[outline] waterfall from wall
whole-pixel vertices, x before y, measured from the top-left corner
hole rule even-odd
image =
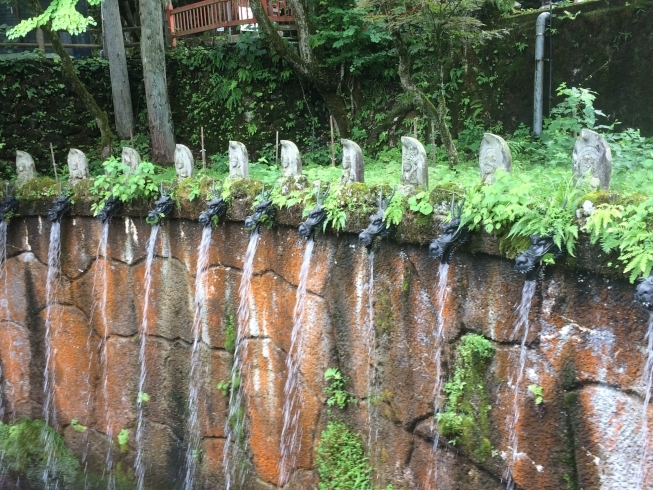
[[[649,450],[648,441],[648,409],[651,396],[651,390],[653,383],[653,313],[651,313],[649,319],[648,330],[645,338],[647,339],[647,357],[646,362],[643,368],[641,382],[645,388],[644,399],[640,421],[640,444],[641,448],[640,457],[640,463],[637,472],[637,489],[643,489],[647,474],[647,462]]]
[[[48,268],[46,282],[46,307],[45,330],[45,360],[43,416],[46,430],[48,425],[56,427],[57,423],[56,410],[54,404],[55,382],[55,360],[56,350],[52,350],[52,331],[55,326],[59,326],[59,318],[53,318],[52,307],[56,302],[60,284],[60,265],[61,245],[60,238],[61,225],[59,221],[54,221],[51,227],[48,254]],[[54,443],[54,431],[44,430],[41,435],[46,455],[46,464],[43,476],[43,481],[45,489],[56,488],[55,475],[58,465]]]
[[[362,334],[361,336],[365,343],[368,355],[367,374],[368,386],[367,403],[368,449],[371,460],[373,456],[372,451],[378,436],[378,425],[374,424],[377,418],[376,393],[378,388],[376,380],[375,350],[376,344],[376,335],[374,323],[374,251],[370,250],[368,254],[368,269],[367,284],[363,287],[367,292],[368,301],[366,322],[362,327]]]
[[[441,369],[441,363],[442,349],[444,341],[444,307],[447,294],[447,290],[449,263],[441,263],[438,270],[438,286],[436,298],[437,304],[436,330],[434,333],[434,363],[436,371],[434,390],[434,415],[439,412],[443,385],[443,381]],[[436,458],[438,449],[439,437],[439,430],[437,421],[434,422],[434,436],[432,450],[432,460],[428,470],[428,481],[436,483],[438,478],[437,471],[437,463]]]
[[[531,306],[531,302],[536,288],[536,282],[526,280],[523,287],[521,300],[518,310],[518,318],[511,336],[511,341],[518,339],[521,331],[522,334],[521,339],[518,370],[517,368],[516,377],[510,379],[508,384],[512,386],[514,394],[512,415],[507,422],[509,431],[508,446],[509,461],[504,474],[505,481],[507,490],[514,490],[514,483],[512,477],[512,471],[519,455],[518,448],[518,442],[517,425],[520,417],[519,404],[519,389],[523,376],[525,367],[527,350],[526,343],[529,331],[529,315]]]
[[[205,226],[203,230],[201,241],[198,250],[198,255],[196,271],[194,304],[195,310],[193,325],[193,343],[191,357],[190,377],[188,407],[189,411],[187,422],[188,445],[186,451],[186,473],[184,483],[184,490],[193,490],[201,440],[201,433],[198,415],[199,398],[202,384],[204,369],[202,358],[202,349],[206,346],[202,341],[202,328],[206,321],[205,288],[205,276],[208,266],[212,230],[210,226]]]
[[[137,486],[138,490],[144,490],[145,467],[143,459],[144,453],[143,427],[144,397],[144,388],[147,371],[146,364],[146,346],[148,331],[148,316],[149,300],[151,284],[151,270],[154,254],[157,235],[160,227],[158,224],[152,227],[150,238],[147,244],[147,253],[145,273],[145,284],[143,310],[141,326],[139,331],[140,341],[139,357],[140,367],[137,407],[138,411],[136,437],[137,453],[134,465],[137,481]]]
[[[234,355],[231,373],[231,385],[229,403],[229,412],[225,427],[226,440],[223,459],[226,490],[230,489],[231,485],[242,486],[246,475],[244,464],[246,456],[245,409],[243,404],[244,390],[243,381],[247,379],[243,362],[247,355],[247,338],[250,332],[249,323],[249,302],[251,298],[251,279],[253,271],[253,265],[260,234],[258,226],[251,234],[244,260],[243,271],[239,291],[239,305],[237,313],[238,322]]]
[[[8,303],[8,287],[6,261],[7,227],[7,222],[3,219],[0,223],[0,281],[2,281],[2,292],[3,294],[0,303],[1,308],[0,313],[4,319],[8,321],[10,318]],[[4,400],[3,384],[4,382],[2,370],[2,364],[0,361],[0,421],[4,420],[5,409],[3,400]],[[4,451],[0,451],[0,485],[2,484],[3,478],[3,471]]]
[[[308,333],[302,322],[304,310],[309,269],[314,246],[314,241],[312,237],[307,240],[300,272],[295,305],[293,316],[293,327],[291,337],[291,346],[286,358],[287,376],[284,391],[285,397],[282,415],[283,423],[280,448],[281,458],[279,465],[279,485],[283,486],[287,483],[295,468],[296,459],[301,447],[301,429],[299,425],[299,418],[301,410],[301,396],[299,378],[299,367],[303,354],[304,343]]]

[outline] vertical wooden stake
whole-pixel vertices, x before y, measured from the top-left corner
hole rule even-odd
[[[206,169],[206,159],[205,154],[206,152],[204,146],[204,139],[203,126],[201,126],[201,147],[202,161],[203,169]]]
[[[435,129],[434,122],[432,119],[431,124],[431,139],[433,151],[433,161],[435,165],[437,157],[435,142]]]
[[[277,129],[276,134],[275,153],[275,166],[278,166],[279,148],[279,132]]]
[[[50,143],[51,156],[53,165],[55,179],[58,183],[58,179],[56,165],[54,153],[52,143]]]
[[[133,132],[133,128],[130,128],[130,137],[131,145],[132,149],[135,149],[134,146]]]
[[[334,130],[333,117],[334,116],[330,115],[330,120],[331,140],[331,154],[332,166],[334,167],[336,166],[335,161],[334,140]]]
[[[414,122],[414,138],[418,139],[417,138],[417,117],[415,117]]]

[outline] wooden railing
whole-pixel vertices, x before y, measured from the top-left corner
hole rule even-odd
[[[249,0],[205,0],[174,9],[170,4],[167,11],[168,24],[173,43],[176,38],[188,35],[216,29],[248,24],[255,24],[256,21],[249,6]],[[271,21],[283,24],[295,23],[287,0],[271,1],[262,0]]]

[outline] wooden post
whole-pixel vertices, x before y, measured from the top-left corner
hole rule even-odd
[[[131,145],[132,149],[135,149],[134,145],[133,132],[133,128],[130,128],[130,137]]]
[[[36,33],[36,37],[38,46],[40,50],[44,53],[45,53],[45,47],[44,34],[42,30],[43,29],[37,28]]]
[[[433,161],[435,165],[437,157],[437,156],[435,144],[435,129],[434,122],[432,119],[431,124],[431,140],[433,151],[432,149],[433,155]]]
[[[417,138],[417,117],[415,117],[414,120],[414,138],[418,139]]]
[[[279,132],[277,129],[276,134],[275,153],[275,166],[278,166],[279,142]]]
[[[52,143],[50,143],[51,156],[52,160],[55,178],[55,182],[56,180],[58,183],[58,179],[56,165],[54,153]]]
[[[334,167],[336,166],[335,162],[334,141],[334,130],[333,117],[334,116],[330,115],[330,120],[331,140],[331,154],[332,166]]]
[[[201,126],[201,147],[202,161],[203,169],[206,169],[206,159],[205,154],[206,152],[204,146],[204,139],[203,126]]]

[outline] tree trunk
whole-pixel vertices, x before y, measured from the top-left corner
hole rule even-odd
[[[337,78],[331,73],[325,73],[320,67],[309,45],[309,40],[311,29],[306,5],[297,0],[291,1],[298,32],[298,44],[299,54],[293,50],[277,31],[274,25],[269,19],[261,0],[250,0],[249,4],[253,14],[261,30],[264,34],[270,45],[282,58],[294,68],[299,75],[311,83],[324,100],[338,127],[341,138],[349,138],[351,133],[349,113],[343,98],[338,92],[337,85],[330,81]]]
[[[407,92],[413,96],[415,103],[425,111],[429,116],[435,120],[444,147],[449,159],[450,168],[459,164],[459,157],[446,121],[447,109],[444,96],[441,92],[437,108],[424,93],[413,83],[410,72],[410,60],[406,49],[400,34],[395,31],[392,33],[399,60],[398,72],[402,86]]]
[[[74,91],[80,98],[84,105],[96,122],[101,134],[100,149],[100,154],[103,159],[109,158],[112,149],[111,145],[114,137],[108,122],[108,118],[107,113],[100,108],[93,97],[88,91],[83,83],[79,78],[76,73],[71,59],[58,37],[57,33],[52,31],[50,22],[40,27],[42,31],[49,39],[56,54],[61,58],[62,70],[64,78],[70,82]],[[38,0],[30,0],[32,7],[37,15],[43,14],[43,10]]]
[[[133,129],[133,115],[132,104],[124,45],[124,39],[120,19],[118,0],[104,0],[101,5],[102,18],[103,22],[104,46],[109,60],[109,64],[116,128],[119,137],[123,139],[129,139]]]
[[[165,164],[172,164],[174,160],[175,142],[167,87],[164,44],[163,35],[163,14],[159,0],[140,0],[141,37],[141,56],[143,69],[150,135],[150,157],[154,163]]]

